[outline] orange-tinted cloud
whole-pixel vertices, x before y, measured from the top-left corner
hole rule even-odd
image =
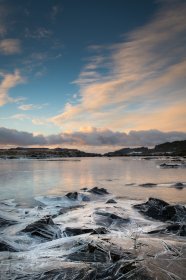
[[[13,102],[16,100],[9,96],[9,90],[19,84],[23,83],[25,80],[21,75],[19,71],[17,70],[12,74],[8,74],[0,72],[0,76],[2,79],[2,81],[0,83],[0,106],[2,106],[6,104],[6,103]]]
[[[185,111],[182,106],[186,101],[186,75],[185,40],[183,35],[186,31],[186,23],[185,18],[186,8],[186,4],[178,1],[174,7],[174,3],[168,6],[164,6],[149,24],[138,29],[125,36],[124,42],[109,46],[99,46],[92,48],[99,53],[91,58],[89,63],[85,67],[79,77],[75,82],[80,87],[79,98],[79,103],[73,105],[68,103],[64,108],[64,112],[53,117],[51,121],[64,129],[75,130],[80,126],[108,127],[114,130],[119,129],[123,131],[134,129],[149,129],[153,128],[166,130],[186,130],[186,126],[184,120],[186,117]]]

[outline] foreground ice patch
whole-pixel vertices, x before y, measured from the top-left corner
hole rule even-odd
[[[36,198],[40,205],[33,208],[20,208],[12,201],[0,203],[0,217],[1,221],[0,228],[1,232],[0,239],[0,263],[1,279],[30,280],[56,279],[76,280],[97,279],[102,280],[141,279],[182,279],[186,273],[184,263],[186,254],[185,237],[178,233],[179,229],[171,224],[176,221],[170,217],[165,221],[159,218],[167,206],[171,209],[170,215],[181,209],[185,211],[183,206],[170,206],[165,202],[153,199],[139,205],[139,201],[132,201],[113,198],[104,188],[95,187],[90,190],[85,189],[78,193],[74,192],[68,193],[64,196],[41,196]],[[180,218],[177,224],[185,224],[184,220]],[[172,226],[173,231],[166,231]]]

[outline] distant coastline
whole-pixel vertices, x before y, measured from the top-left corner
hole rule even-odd
[[[59,148],[55,148],[53,149],[41,147],[39,148],[29,148],[21,147],[6,149],[0,149],[0,159],[17,159],[21,158],[34,159],[40,159],[61,158],[84,157],[100,157],[107,156],[105,157],[126,156],[143,156],[147,157],[152,156],[186,156],[186,140],[182,141],[167,142],[162,144],[157,145],[151,149],[147,147],[129,148],[124,148],[117,150],[113,152],[109,152],[104,154],[94,153],[85,152],[77,149]]]

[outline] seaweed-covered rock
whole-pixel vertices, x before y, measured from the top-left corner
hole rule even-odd
[[[186,219],[186,209],[184,206],[180,205],[170,205],[166,202],[160,199],[154,198],[148,198],[150,199],[146,202],[141,204],[135,205],[134,204],[134,208],[138,209],[139,211],[147,216],[157,220],[164,221],[172,221],[177,222],[182,221]]]
[[[57,225],[56,226],[50,216],[46,216],[41,219],[27,226],[26,227],[23,231],[24,232],[30,233],[33,236],[38,236],[47,240],[51,240],[60,238],[61,236],[61,231]]]
[[[94,194],[102,195],[109,194],[109,193],[105,188],[94,187],[88,191]]]

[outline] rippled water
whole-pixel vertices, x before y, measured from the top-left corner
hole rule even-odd
[[[60,195],[70,191],[78,190],[83,187],[101,186],[106,188],[115,195],[126,198],[139,199],[145,199],[150,196],[161,198],[171,202],[181,202],[186,203],[186,188],[178,190],[170,186],[177,182],[186,182],[186,168],[170,169],[161,169],[156,166],[165,161],[157,160],[141,160],[138,158],[117,158],[84,158],[71,160],[59,161],[20,160],[0,160],[0,199],[5,199],[14,198],[20,202],[28,202],[34,197],[40,195]],[[148,182],[161,184],[152,188],[145,188],[137,185]],[[134,185],[125,185],[134,183]]]

